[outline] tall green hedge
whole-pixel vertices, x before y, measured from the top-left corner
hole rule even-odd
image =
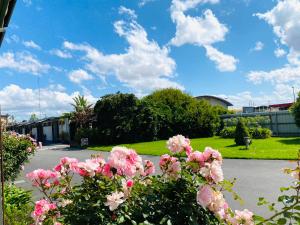
[[[211,106],[207,101],[195,99],[190,95],[176,89],[169,88],[156,91],[142,99],[138,99],[134,94],[127,94],[119,93],[106,95],[100,98],[95,105],[94,110],[97,120],[95,128],[91,131],[85,129],[77,131],[76,138],[79,139],[84,136],[88,137],[92,134],[90,144],[112,144],[125,143],[156,140],[160,139],[164,139],[177,134],[182,134],[191,138],[194,137],[213,136],[220,124],[219,114],[221,112],[219,108]]]

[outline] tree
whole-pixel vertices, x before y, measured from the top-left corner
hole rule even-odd
[[[92,104],[88,103],[88,100],[83,96],[79,95],[73,98],[74,103],[70,104],[74,107],[74,111],[72,115],[72,120],[74,120],[79,127],[84,128],[82,127],[87,127],[89,122],[91,119],[93,115],[93,111]]]
[[[219,118],[216,112],[213,108],[208,102],[203,100],[199,100],[194,98],[188,94],[183,92],[178,89],[168,88],[166,89],[158,90],[147,96],[143,99],[152,103],[153,106],[157,112],[159,122],[158,125],[158,137],[162,139],[178,134],[182,134],[189,137],[212,136],[216,129],[216,127],[219,122]]]
[[[240,120],[239,118],[237,125],[236,124],[235,137],[235,143],[238,145],[245,145],[244,137],[250,137],[250,135],[248,129],[245,124],[243,118],[241,118]]]
[[[35,113],[31,114],[31,115],[29,119],[29,122],[33,122],[38,120],[39,119]]]
[[[136,115],[138,107],[138,101],[137,97],[133,94],[125,94],[117,92],[119,93],[106,95],[102,97],[95,105],[94,109],[97,119],[97,127],[101,134],[104,144],[121,143],[126,143],[135,141],[135,135],[134,120],[136,120]]]
[[[294,116],[295,120],[297,126],[300,127],[300,91],[298,94],[298,97],[296,101],[293,105],[291,109],[292,112]]]

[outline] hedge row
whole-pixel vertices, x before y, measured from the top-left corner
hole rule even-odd
[[[265,139],[271,137],[272,133],[270,129],[266,128],[254,127],[256,128],[249,128],[248,130],[251,137],[251,138],[256,139]],[[224,138],[235,138],[235,134],[236,128],[234,127],[226,127],[220,132],[220,136]]]
[[[134,94],[124,94],[120,93],[105,95],[95,104],[94,111],[97,120],[92,129],[77,129],[76,136],[77,142],[84,137],[88,137],[90,145],[99,144],[113,144],[149,141],[164,139],[180,133],[190,138],[199,137],[204,137],[213,136],[220,126],[220,122],[219,115],[227,113],[228,111],[219,106],[212,106],[206,101],[196,99],[189,95],[177,89],[164,89],[155,92],[139,100]]]

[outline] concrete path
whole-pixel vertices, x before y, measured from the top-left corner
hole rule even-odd
[[[282,173],[282,168],[295,166],[291,162],[280,160],[253,160],[231,159],[225,159],[223,166],[224,174],[226,179],[230,179],[237,178],[237,181],[234,190],[242,197],[245,202],[242,206],[231,198],[231,196],[226,194],[227,199],[230,205],[234,209],[240,209],[247,208],[262,216],[266,216],[270,215],[264,207],[258,207],[256,203],[259,197],[263,196],[272,201],[275,201],[280,193],[279,188],[283,186],[288,186],[293,181],[290,177]],[[105,152],[100,152],[85,150],[69,150],[63,146],[51,146],[39,151],[36,154],[30,161],[30,163],[25,165],[25,169],[19,177],[16,182],[17,185],[28,190],[33,190],[34,199],[37,200],[41,196],[31,185],[26,179],[25,174],[39,168],[50,169],[54,167],[58,162],[60,158],[65,156],[78,158],[80,160],[84,160],[88,158],[93,154],[101,154],[106,158],[109,153]],[[158,169],[158,165],[159,157],[155,156],[143,156],[143,159],[148,159],[154,162]]]

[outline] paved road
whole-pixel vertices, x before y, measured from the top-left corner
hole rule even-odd
[[[240,209],[247,208],[260,215],[268,216],[269,214],[265,208],[256,206],[258,197],[263,196],[270,200],[275,201],[280,192],[279,188],[283,186],[288,186],[292,180],[290,177],[282,173],[282,168],[287,167],[291,167],[294,165],[288,161],[278,160],[249,160],[225,159],[223,166],[224,174],[226,179],[238,178],[234,190],[244,199],[245,204],[242,206],[231,198],[230,195],[226,195],[230,206],[234,209]],[[18,186],[22,187],[29,190],[34,190],[26,179],[25,174],[38,168],[51,169],[57,164],[60,158],[66,156],[78,158],[80,161],[88,158],[93,154],[99,154],[99,152],[84,150],[71,150],[65,149],[61,146],[57,147],[53,146],[37,152],[35,156],[31,159],[29,164],[25,165],[25,170],[19,177],[16,182]],[[158,166],[159,157],[153,156],[143,156],[143,159],[147,159],[151,160]],[[37,191],[33,191],[34,199],[41,197]],[[106,158],[108,154],[107,152],[100,152]]]

